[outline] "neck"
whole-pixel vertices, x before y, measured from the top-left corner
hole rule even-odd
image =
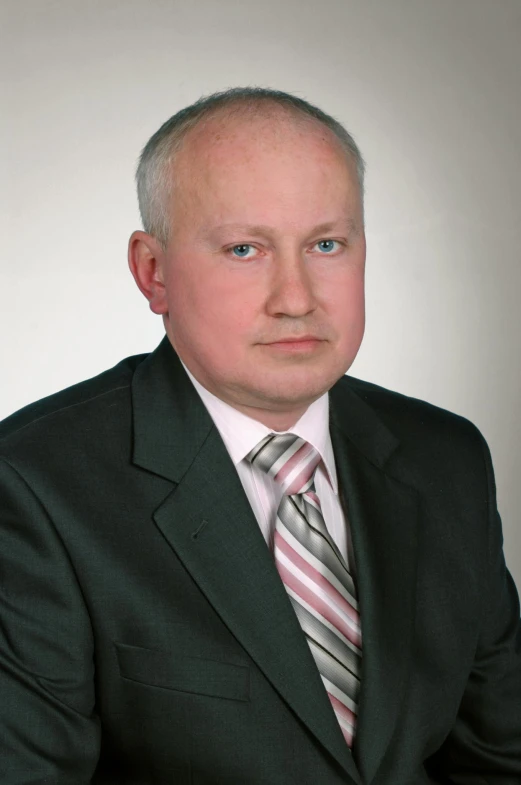
[[[264,425],[271,430],[279,432],[289,431],[298,421],[308,408],[308,405],[302,407],[295,411],[287,412],[280,412],[251,407],[239,406],[233,403],[229,403],[236,409],[251,418],[256,420]]]

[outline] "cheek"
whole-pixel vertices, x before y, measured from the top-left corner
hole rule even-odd
[[[331,320],[331,326],[336,334],[338,350],[341,356],[351,363],[359,348],[363,337],[365,326],[365,309],[363,276],[357,276],[355,281],[352,277],[349,281],[339,282],[338,288],[332,295],[332,299],[329,304],[329,316]]]
[[[202,274],[195,276],[186,271],[184,275],[178,275],[175,285],[170,285],[169,308],[170,319],[185,336],[190,335],[192,340],[197,336],[199,341],[209,345],[219,345],[223,351],[228,350],[252,333],[254,317],[258,303],[252,287],[245,286],[244,282],[226,281],[219,275]]]
[[[338,324],[353,325],[364,320],[365,307],[364,288],[364,280],[363,273],[357,271],[356,274],[352,274],[341,280],[336,281],[330,290],[329,303],[330,312],[334,313],[335,320]]]
[[[254,329],[255,314],[258,310],[258,302],[252,297],[243,288],[235,289],[221,287],[207,292],[204,297],[199,300],[198,307],[198,313],[204,320],[206,327],[209,331],[219,328],[223,332],[221,338],[226,334],[227,341],[232,342],[236,336],[239,341],[243,335],[251,334]]]

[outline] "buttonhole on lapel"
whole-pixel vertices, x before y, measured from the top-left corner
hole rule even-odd
[[[199,536],[201,532],[208,522],[206,521],[208,520],[203,519],[203,520],[198,528],[193,532],[192,531],[191,538],[195,541]]]

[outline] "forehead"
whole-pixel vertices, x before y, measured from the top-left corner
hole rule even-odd
[[[318,121],[304,122],[280,116],[222,117],[214,118],[190,131],[174,162],[175,182],[172,196],[171,215],[176,234],[197,234],[214,226],[228,223],[272,226],[274,231],[307,231],[309,226],[340,219],[362,225],[360,196],[354,163],[349,159],[336,136]]]

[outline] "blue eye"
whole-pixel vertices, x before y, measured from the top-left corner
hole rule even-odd
[[[252,248],[252,246],[248,244],[240,244],[232,247],[230,250],[232,252],[239,258],[248,258],[247,254],[248,250]],[[236,250],[238,252],[235,254]]]
[[[330,253],[330,252],[335,249],[331,246],[336,243],[338,244],[337,241],[333,240],[322,240],[317,243],[317,245],[322,247],[322,248],[326,253]]]
[[[226,252],[236,258],[243,259],[253,259],[254,253],[256,249],[251,244],[241,243],[228,248]],[[339,241],[327,239],[316,242],[315,246],[319,246],[321,250],[326,254],[330,254],[338,248],[334,247],[340,245]]]

